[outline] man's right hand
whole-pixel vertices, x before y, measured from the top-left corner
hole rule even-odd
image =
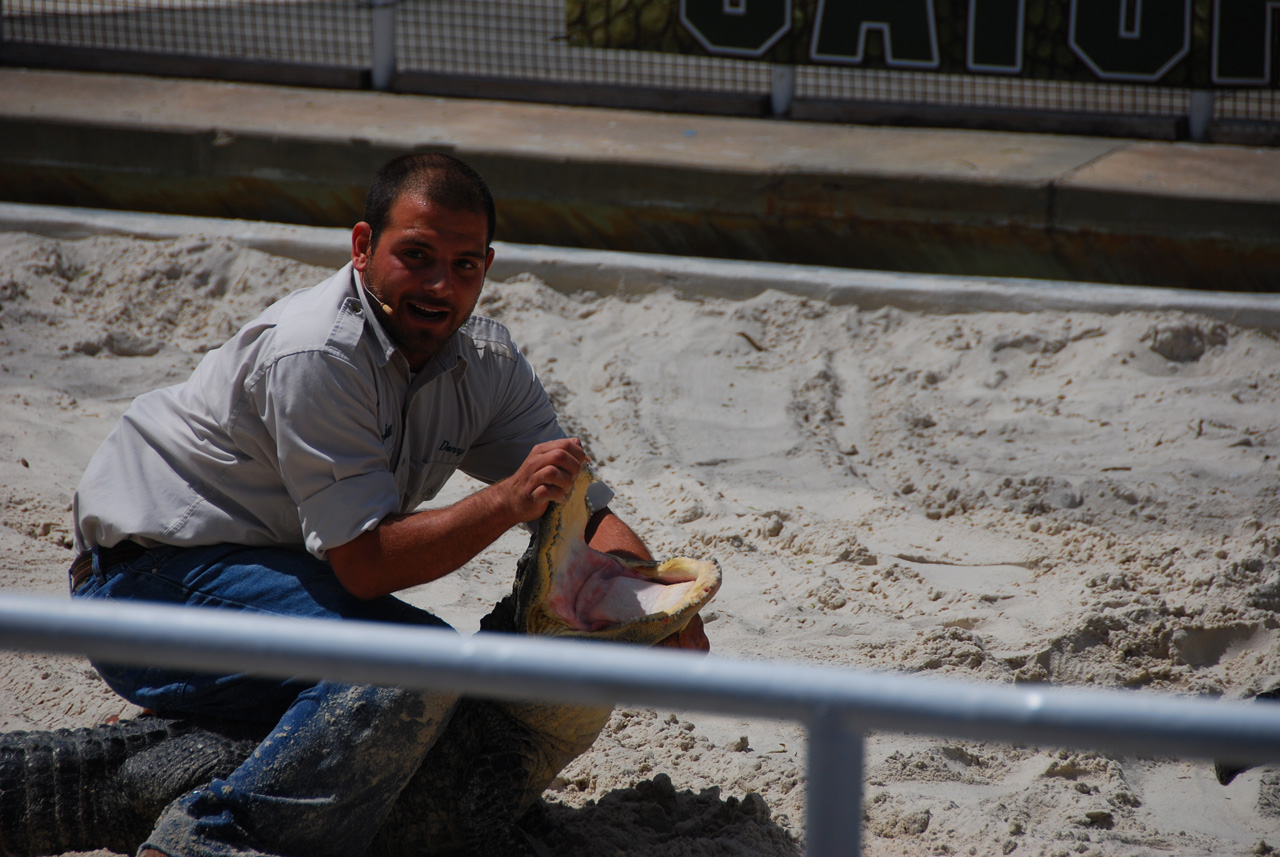
[[[534,447],[516,473],[493,486],[503,497],[513,516],[520,522],[532,521],[542,517],[549,503],[564,501],[586,458],[585,452],[578,438],[566,438],[540,444]]]

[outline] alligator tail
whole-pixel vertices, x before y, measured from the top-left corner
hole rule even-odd
[[[266,728],[230,722],[149,716],[82,729],[0,734],[0,856],[25,857],[102,849],[132,854],[145,839],[163,808],[183,793],[216,777],[228,775],[254,749]]]

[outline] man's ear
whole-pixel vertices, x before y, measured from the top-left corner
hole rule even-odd
[[[489,247],[487,251],[485,269],[486,275],[491,268],[495,254],[493,247]]]
[[[355,225],[352,232],[352,262],[355,269],[363,273],[367,266],[369,257],[372,251],[371,240],[372,233],[371,226],[366,222],[361,221]]]

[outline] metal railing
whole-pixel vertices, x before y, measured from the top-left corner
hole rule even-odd
[[[861,853],[861,807],[865,733],[872,730],[1231,761],[1252,764],[1280,761],[1280,703],[1244,704],[1131,692],[1032,686],[997,686],[811,665],[749,662],[724,657],[507,635],[460,636],[447,631],[365,623],[282,618],[221,611],[132,603],[99,603],[0,595],[0,648],[86,655],[105,661],[305,677],[422,688],[448,688],[472,695],[596,704],[633,703],[798,721],[807,726],[809,739],[806,838],[809,857]]]

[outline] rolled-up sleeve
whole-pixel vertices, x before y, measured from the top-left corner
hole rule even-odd
[[[377,392],[366,375],[341,356],[325,351],[307,351],[278,357],[250,382],[249,393],[261,424],[273,446],[262,453],[273,457],[286,491],[297,506],[305,548],[317,558],[376,526],[384,517],[398,510],[400,499],[379,428]]]

